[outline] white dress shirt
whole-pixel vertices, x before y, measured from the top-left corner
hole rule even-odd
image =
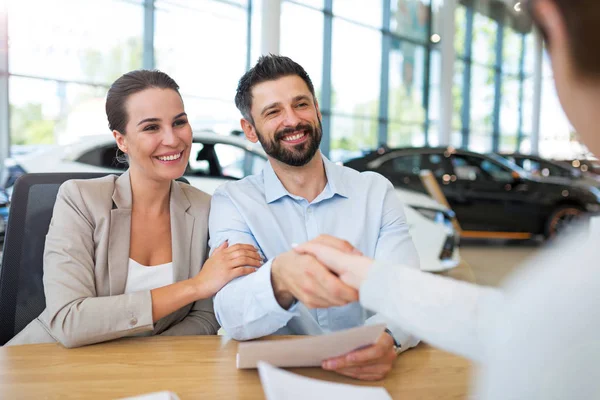
[[[322,309],[309,309],[299,302],[287,310],[280,307],[274,295],[271,283],[271,263],[276,256],[292,249],[291,244],[305,242],[325,233],[347,240],[367,256],[407,265],[415,269],[419,268],[418,255],[411,239],[402,205],[390,182],[381,175],[370,172],[361,173],[335,164],[323,157],[327,183],[322,193],[310,203],[304,198],[290,194],[284,187],[273,170],[270,163],[266,164],[262,173],[222,185],[213,195],[209,220],[210,246],[213,250],[226,240],[232,245],[238,243],[252,244],[257,247],[267,262],[254,273],[234,280],[219,291],[214,300],[215,315],[227,334],[238,340],[247,340],[271,334],[317,334],[360,326],[366,323],[389,322],[366,310],[357,302],[345,306]],[[402,327],[387,323],[395,339],[405,350],[417,344],[418,340],[405,332]]]
[[[360,300],[364,307],[381,313],[424,341],[477,362],[479,366],[474,389],[475,398],[483,400],[511,400],[600,399],[600,247],[597,242],[598,234],[579,234],[562,243],[551,243],[547,250],[531,260],[508,280],[502,290],[486,288],[433,275],[407,268],[395,268],[379,263],[374,264],[360,290]]]

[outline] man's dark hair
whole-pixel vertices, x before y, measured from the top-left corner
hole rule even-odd
[[[236,93],[235,100],[236,107],[239,109],[244,118],[254,124],[250,111],[252,106],[252,90],[254,86],[263,82],[275,80],[288,76],[297,75],[305,82],[313,97],[316,98],[313,84],[310,78],[302,66],[301,66],[288,57],[270,54],[269,55],[261,56],[255,66],[244,74],[239,81]]]
[[[126,107],[126,102],[129,97],[134,94],[150,88],[171,89],[175,91],[179,94],[179,87],[175,81],[168,75],[158,70],[134,70],[123,75],[114,82],[108,91],[105,108],[109,124],[109,128],[112,132],[115,130],[122,134],[125,134],[125,128],[128,122],[128,117]]]
[[[600,52],[595,50],[600,40],[600,32],[599,28],[600,18],[600,1],[596,0],[552,0],[557,6],[562,16],[565,23],[570,52],[576,68],[578,72],[586,77],[591,78],[600,79]],[[549,39],[533,10],[536,0],[529,0],[528,8],[530,9],[533,19],[537,26],[541,29],[545,39]]]

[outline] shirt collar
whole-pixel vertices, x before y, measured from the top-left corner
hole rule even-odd
[[[321,154],[327,179],[327,184],[323,192],[316,199],[329,198],[336,194],[348,198],[347,189],[343,177],[343,168],[333,163]],[[294,198],[298,197],[289,193],[285,188],[275,173],[269,160],[263,170],[265,190],[265,195],[267,203],[271,203],[283,197],[288,196]]]
[[[350,197],[349,196],[347,186],[344,180],[344,167],[343,167],[332,162],[324,156],[322,156],[323,161],[328,182],[328,184],[333,194],[336,194],[346,198]]]

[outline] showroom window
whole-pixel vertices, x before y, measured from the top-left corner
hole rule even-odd
[[[139,68],[158,68],[172,76],[179,85],[192,127],[196,130],[207,129],[226,134],[239,127],[239,113],[234,104],[235,88],[248,63],[248,0],[208,0],[200,1],[178,0],[155,0],[154,5],[154,27],[148,31],[144,27],[145,9],[144,0],[58,0],[52,1],[21,0],[9,2],[9,107],[12,151],[23,153],[37,146],[49,144],[67,144],[79,140],[82,136],[110,134],[104,109],[105,97],[110,84],[123,73]],[[144,44],[152,42],[154,59],[145,56]]]
[[[237,1],[238,5],[217,1],[156,0],[154,43],[156,67],[172,76],[180,86],[191,126],[196,130],[207,129],[226,134],[239,128],[239,113],[234,104],[235,91],[239,80],[246,70],[247,46],[247,2]]]
[[[365,2],[357,0],[300,1],[283,0],[281,11],[281,53],[299,62],[307,70],[313,81],[323,117],[324,136],[321,148],[334,161],[343,161],[360,155],[383,144],[390,146],[416,146],[427,144],[429,91],[429,40],[431,4],[429,0],[381,0],[365,6]],[[293,21],[303,20],[311,29],[300,34]]]
[[[142,67],[143,22],[141,5],[131,1],[109,0],[86,2],[75,0],[59,0],[48,2],[21,0],[9,3],[9,101],[11,144],[19,147],[17,151],[23,152],[32,146],[56,143],[64,144],[72,142],[85,135],[109,134],[104,107],[104,100],[108,86],[115,79],[125,72]],[[115,29],[106,24],[107,19],[120,28]]]
[[[462,1],[456,12],[456,25],[455,48],[457,57],[453,95],[454,109],[453,126],[458,119],[459,134],[454,126],[451,142],[452,146],[467,148],[477,152],[502,151],[516,151],[524,148],[531,135],[533,88],[533,33],[523,33],[527,30],[517,24],[502,4],[480,3],[469,0]]]

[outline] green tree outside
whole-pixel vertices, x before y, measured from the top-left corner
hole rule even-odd
[[[66,118],[72,110],[85,101],[101,96],[107,90],[93,86],[87,86],[88,90],[80,90],[66,106],[66,110],[60,115],[52,116],[44,115],[43,106],[40,102],[33,101],[20,106],[11,105],[9,109],[11,122],[11,143],[17,145],[42,144],[55,144],[56,131],[62,130],[66,124]],[[120,76],[123,72],[139,68],[142,64],[142,39],[137,37],[128,38],[124,43],[113,47],[105,53],[92,49],[87,49],[80,58],[80,64],[86,81],[92,83],[99,83],[108,85]],[[66,103],[66,98],[60,100]]]

